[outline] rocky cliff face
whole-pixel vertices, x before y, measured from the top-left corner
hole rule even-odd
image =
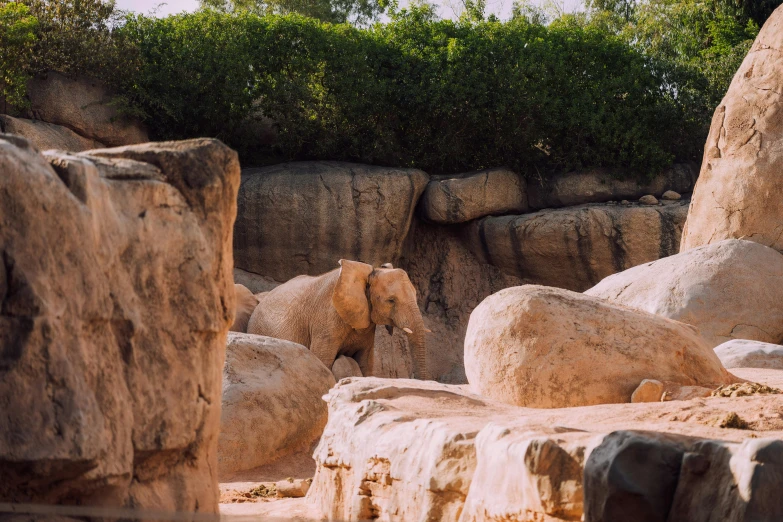
[[[616,201],[617,196],[644,194],[648,189],[659,195],[672,187],[686,193],[693,185],[693,173],[689,166],[679,166],[647,183],[619,182],[606,175],[575,173],[559,177],[550,184],[531,189],[521,177],[505,169],[431,178],[415,169],[396,169],[330,162],[301,162],[243,171],[235,236],[236,279],[255,292],[265,291],[299,274],[316,275],[335,268],[338,258],[349,258],[377,265],[389,262],[406,270],[418,291],[419,304],[431,333],[426,336],[433,376],[441,382],[464,383],[463,342],[470,312],[487,296],[506,287],[527,283],[542,284],[583,291],[615,272],[677,253],[688,201],[665,201],[654,205]],[[406,336],[377,329],[374,376],[409,378],[413,374]],[[564,202],[578,206],[530,211],[550,201],[560,207]]]
[[[154,509],[217,512],[216,448],[220,417],[221,376],[227,331],[233,319],[232,234],[240,169],[236,154],[217,141],[207,139],[126,147],[73,155],[56,152],[41,155],[24,139],[3,135],[0,139],[0,290],[0,407],[6,420],[0,424],[0,497],[3,501],[92,504]]]

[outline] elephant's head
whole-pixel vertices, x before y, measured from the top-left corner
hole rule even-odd
[[[422,379],[428,379],[426,363],[425,327],[416,299],[416,291],[404,270],[393,268],[391,264],[386,264],[379,268],[374,268],[370,265],[356,261],[340,260],[340,272],[332,298],[332,302],[341,318],[357,330],[367,328],[373,324],[386,326],[390,333],[394,326],[406,332],[410,341],[416,374]]]

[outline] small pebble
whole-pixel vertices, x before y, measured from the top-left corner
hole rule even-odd
[[[646,195],[639,199],[639,203],[646,205],[656,205],[658,204],[658,200],[652,195]]]

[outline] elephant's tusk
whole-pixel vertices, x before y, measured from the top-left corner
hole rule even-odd
[[[404,329],[403,327],[403,332],[404,331],[409,334],[413,334],[413,331],[409,328],[405,327]]]
[[[424,331],[428,333],[432,333],[432,330],[425,328]]]

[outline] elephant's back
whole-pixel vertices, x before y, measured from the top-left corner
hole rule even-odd
[[[311,287],[317,278],[309,276],[299,276],[268,292],[256,294],[259,302],[251,316],[248,325],[248,333],[267,336],[290,341],[309,347],[310,341],[306,318],[306,306],[312,291]]]

